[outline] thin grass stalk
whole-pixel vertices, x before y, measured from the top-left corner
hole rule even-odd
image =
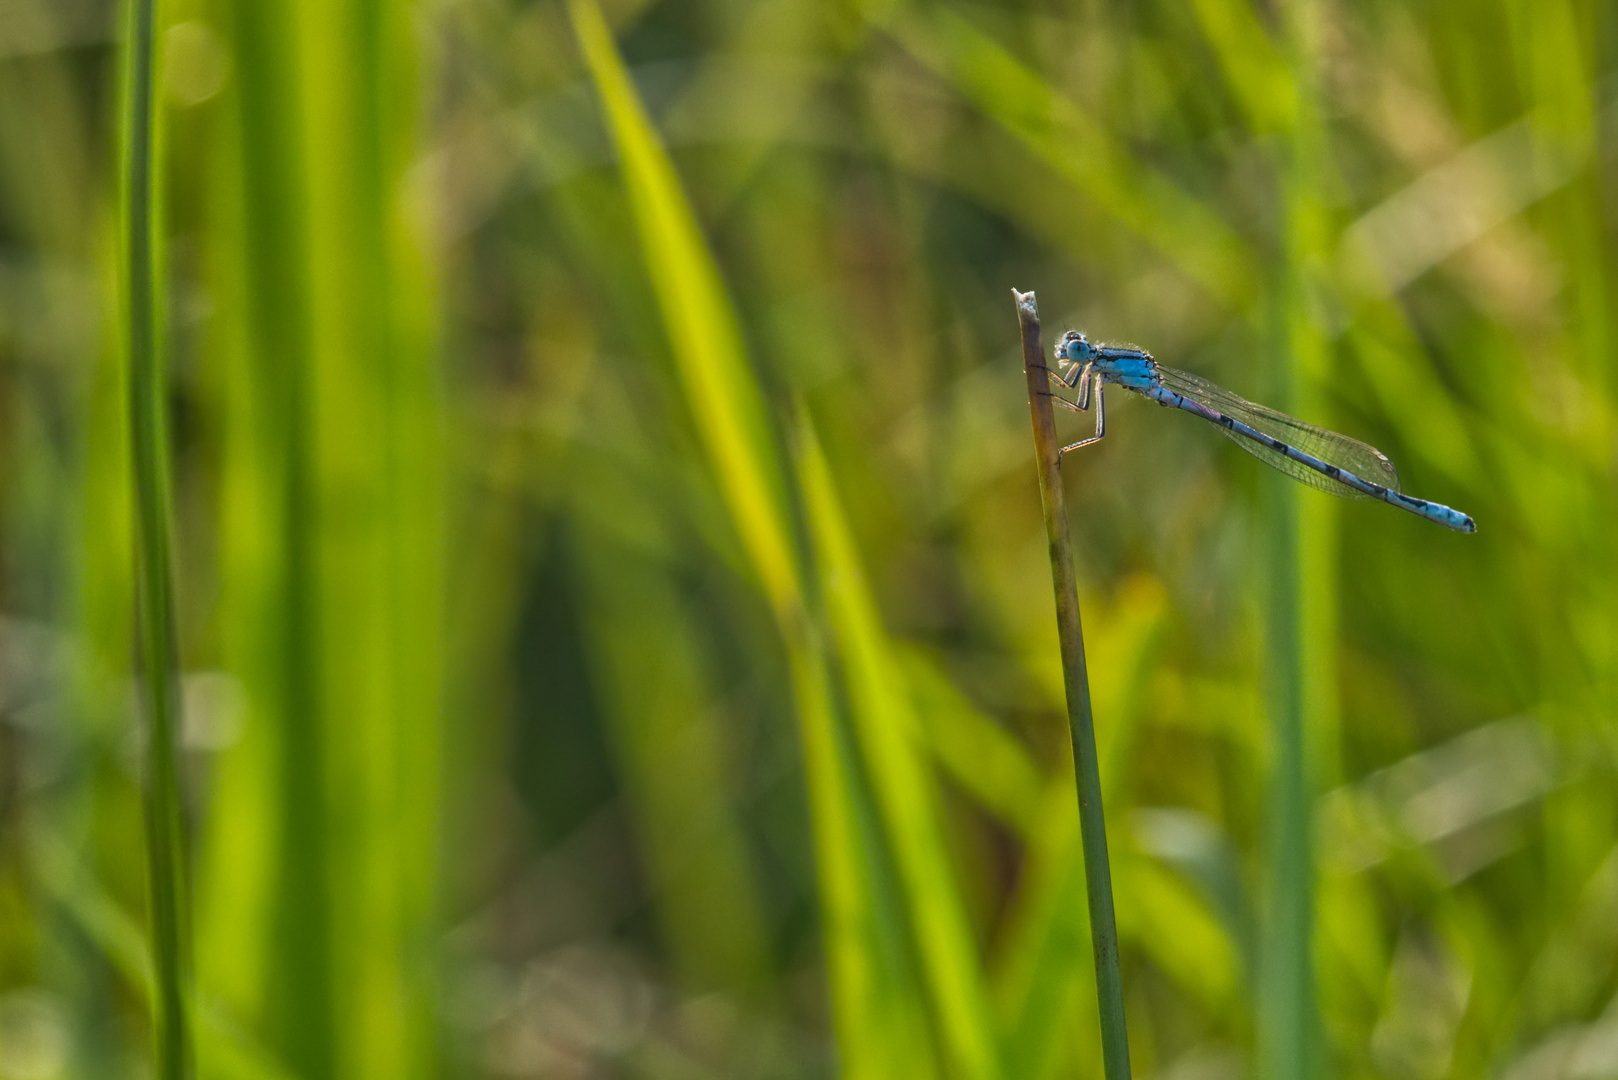
[[[1334,534],[1331,508],[1306,499],[1290,479],[1274,473],[1264,477],[1263,575],[1267,589],[1263,659],[1267,712],[1274,750],[1268,782],[1267,891],[1265,931],[1259,944],[1257,998],[1257,1075],[1275,1080],[1301,1080],[1313,1074],[1316,1017],[1312,948],[1314,922],[1311,835],[1311,738],[1330,726],[1335,599],[1329,570]],[[1199,0],[1194,9],[1253,131],[1271,149],[1278,174],[1282,245],[1270,255],[1266,281],[1268,346],[1272,361],[1266,400],[1291,413],[1310,417],[1322,411],[1316,390],[1325,368],[1325,345],[1309,302],[1321,266],[1329,265],[1329,241],[1322,201],[1323,136],[1312,91],[1307,2],[1288,8],[1286,49],[1278,48],[1255,11],[1246,6]]]
[[[1059,451],[1035,294],[1013,291],[1018,317],[1036,455],[1036,463],[1051,559],[1059,639],[1074,762],[1099,1010],[1105,1080],[1127,1080],[1131,1075],[1112,889],[1090,694],[1075,574],[1059,467]]]
[[[1273,1080],[1308,1080],[1320,1072],[1318,1007],[1313,953],[1315,932],[1313,827],[1315,759],[1332,722],[1335,599],[1329,558],[1336,545],[1332,508],[1308,498],[1288,477],[1266,476],[1269,595],[1266,641],[1266,669],[1274,753],[1268,800],[1269,813],[1267,926],[1260,945],[1259,1075]],[[1311,4],[1298,2],[1287,12],[1286,80],[1293,104],[1277,134],[1276,151],[1284,218],[1283,245],[1273,269],[1271,331],[1275,345],[1273,398],[1279,408],[1301,416],[1322,415],[1319,387],[1323,384],[1329,350],[1308,297],[1321,286],[1316,268],[1324,264],[1330,230],[1323,203],[1325,144],[1314,87]]]
[[[1266,700],[1274,756],[1268,781],[1267,902],[1259,958],[1258,1045],[1259,1075],[1267,1080],[1307,1080],[1310,1074],[1314,997],[1312,954],[1313,924],[1311,818],[1307,736],[1305,605],[1301,536],[1304,525],[1301,486],[1275,472],[1264,477],[1263,549],[1266,598],[1263,668]],[[1275,270],[1274,356],[1271,397],[1283,409],[1298,413],[1299,373],[1294,368],[1294,342],[1305,330],[1296,324],[1304,317],[1296,309],[1299,281],[1292,266],[1283,264]],[[1288,197],[1300,197],[1288,184]]]
[[[173,597],[171,513],[163,366],[158,332],[157,287],[159,260],[156,248],[154,70],[156,65],[155,0],[133,0],[128,9],[125,39],[122,185],[123,303],[136,526],[136,641],[139,690],[146,727],[145,752],[146,810],[150,903],[150,931],[156,989],[154,1014],[156,1074],[164,1080],[178,1080],[189,1073],[190,1046],[186,1012],[187,956],[184,910],[184,863],[177,742],[181,721],[181,698]]]
[[[1265,675],[1274,757],[1267,790],[1269,879],[1264,931],[1260,944],[1259,1009],[1259,1075],[1267,1080],[1305,1080],[1310,1074],[1313,1001],[1312,928],[1313,924],[1311,822],[1305,729],[1303,598],[1299,549],[1300,519],[1299,496],[1289,477],[1266,477],[1268,504],[1265,519],[1268,588]]]

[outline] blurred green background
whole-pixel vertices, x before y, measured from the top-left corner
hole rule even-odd
[[[1136,1075],[1176,1080],[1333,1078],[1587,1080],[1618,1077],[1618,528],[1614,231],[1618,223],[1618,9],[1593,0],[1077,0],[1073,3],[503,0],[166,0],[160,5],[162,170],[199,1075],[248,1078],[1100,1077],[1094,990],[1051,595],[1010,289],[1037,289],[1047,329],[1139,342],[1165,361],[1384,448],[1412,491],[1475,515],[1469,538],[1384,507],[1287,487],[1204,425],[1115,395],[1109,438],[1065,462],[1097,718]],[[149,1068],[149,968],[132,655],[130,481],[114,290],[119,11],[107,0],[6,0],[0,7],[0,1080],[142,1076]]]

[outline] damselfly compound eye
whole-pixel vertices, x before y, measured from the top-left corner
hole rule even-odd
[[[1089,351],[1088,341],[1082,333],[1070,330],[1064,334],[1056,349],[1056,357],[1060,360],[1071,363],[1081,361]]]

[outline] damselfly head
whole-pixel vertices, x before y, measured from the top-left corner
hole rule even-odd
[[[1067,364],[1083,364],[1091,361],[1094,355],[1093,348],[1084,334],[1077,331],[1068,330],[1063,336],[1056,348],[1056,359]]]

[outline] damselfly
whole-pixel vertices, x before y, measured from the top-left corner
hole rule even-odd
[[[1179,408],[1211,422],[1245,450],[1281,472],[1311,486],[1346,497],[1377,499],[1463,533],[1476,532],[1472,517],[1443,505],[1400,493],[1397,470],[1382,452],[1366,444],[1247,401],[1195,375],[1161,365],[1146,351],[1135,347],[1092,343],[1081,333],[1069,330],[1055,349],[1061,372],[1052,372],[1065,387],[1078,389],[1078,402],[1053,394],[1054,400],[1073,411],[1088,411],[1093,386],[1096,410],[1095,435],[1063,448],[1061,454],[1097,442],[1104,436],[1104,385],[1114,383],[1168,407]]]

